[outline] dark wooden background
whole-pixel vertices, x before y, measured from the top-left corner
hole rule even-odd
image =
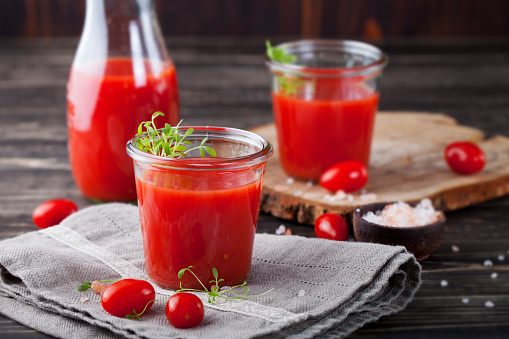
[[[43,201],[54,198],[67,198],[76,201],[81,209],[91,204],[81,196],[74,183],[68,166],[65,89],[69,69],[77,44],[76,38],[50,40],[0,39],[0,240],[36,230],[31,219],[32,209]],[[422,285],[414,299],[404,311],[368,325],[352,334],[350,338],[507,338],[509,328],[509,196],[446,214],[448,219],[444,238],[438,250],[423,263]],[[413,39],[385,40],[378,45],[390,55],[390,63],[383,76],[380,109],[385,110],[408,110],[440,112],[453,116],[463,124],[483,129],[490,136],[497,134],[509,135],[509,41],[505,39]],[[187,123],[222,125],[243,128],[249,128],[272,121],[269,74],[263,63],[264,38],[224,38],[182,37],[167,39],[167,46],[176,65],[181,96],[181,114]],[[47,337],[0,315],[0,339]],[[282,223],[292,228],[294,234],[313,237],[312,227],[290,223],[262,213],[257,231],[272,233]],[[482,266],[487,258],[493,262],[493,267]],[[487,300],[496,304],[493,308],[484,307]],[[440,287],[441,280],[448,281],[448,287]],[[452,252],[452,245],[459,247],[459,252]],[[495,280],[489,276],[495,272],[499,275]],[[462,303],[462,298],[469,298],[469,304]]]
[[[390,37],[413,36],[428,37],[461,36],[509,36],[509,1],[505,0],[185,0],[155,0],[156,6],[163,33],[167,36],[293,36],[334,38],[357,37],[377,39]],[[59,36],[78,36],[81,31],[84,18],[85,0],[1,0],[0,5],[0,36],[54,37]]]
[[[264,40],[269,37],[276,43],[294,37],[359,38],[377,43],[389,56],[390,63],[383,76],[380,109],[439,112],[454,116],[460,123],[482,129],[489,137],[498,134],[509,135],[509,0],[156,0],[156,6],[163,33],[168,37],[167,46],[177,68],[181,98],[181,115],[188,124],[207,124],[249,128],[272,121],[269,75],[263,63]],[[43,201],[54,198],[71,198],[82,208],[91,204],[77,190],[69,170],[67,145],[65,88],[68,74],[84,19],[85,0],[0,0],[0,240],[35,230],[31,217],[32,209]],[[423,265],[422,285],[414,299],[404,311],[366,326],[352,334],[350,338],[508,338],[509,327],[509,196],[447,214],[447,227],[441,246]],[[0,339],[47,337],[0,314]],[[262,213],[257,231],[272,233],[282,223],[292,228],[294,234],[313,237],[312,227],[290,223]],[[496,305],[492,309],[484,306],[488,299]],[[493,267],[482,266],[487,258],[493,262]],[[440,287],[441,280],[449,282],[447,287]],[[453,245],[460,248],[460,252],[452,252]],[[469,304],[462,303],[462,298],[469,298]],[[495,272],[499,275],[494,280],[490,276]]]

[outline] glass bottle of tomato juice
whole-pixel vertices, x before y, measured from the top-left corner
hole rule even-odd
[[[67,115],[70,161],[74,178],[78,187],[85,196],[96,201],[132,201],[136,199],[136,192],[133,163],[125,151],[125,144],[136,132],[140,122],[149,120],[155,111],[162,111],[165,115],[159,123],[168,122],[173,125],[179,121],[179,105],[176,75],[174,66],[167,54],[151,0],[87,0],[85,24],[76,54],[71,68],[67,91]]]

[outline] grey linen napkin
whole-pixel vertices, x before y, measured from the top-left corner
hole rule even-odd
[[[259,298],[248,301],[235,300],[216,305],[205,304],[205,316],[200,326],[185,330],[174,329],[166,320],[163,303],[155,303],[151,310],[138,321],[111,316],[101,308],[100,296],[91,291],[79,292],[75,288],[84,280],[118,279],[123,278],[148,279],[144,271],[144,259],[138,211],[136,207],[123,204],[107,204],[87,208],[68,217],[60,225],[0,242],[0,312],[34,329],[60,338],[110,338],[122,336],[130,338],[157,338],[186,337],[223,338],[284,337],[307,338],[315,336],[328,337],[343,337],[369,322],[404,309],[420,285],[420,265],[404,248],[362,243],[338,242],[294,236],[256,235],[252,269],[247,281],[252,293],[256,294],[275,287],[275,290]],[[167,300],[174,292],[156,287],[156,299]],[[202,300],[206,300],[205,294],[198,293]]]

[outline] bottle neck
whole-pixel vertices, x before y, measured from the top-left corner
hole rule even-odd
[[[106,60],[110,58],[129,58],[140,61],[148,60],[157,64],[169,62],[152,1],[148,0],[86,0],[86,14],[85,23],[77,53],[74,61],[74,65],[96,61]],[[155,66],[154,72],[159,73],[159,67]]]

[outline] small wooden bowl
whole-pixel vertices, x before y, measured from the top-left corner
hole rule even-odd
[[[414,254],[418,261],[424,260],[439,247],[442,238],[445,225],[445,215],[441,211],[437,222],[422,226],[400,227],[386,226],[369,222],[361,217],[370,211],[375,212],[381,210],[387,205],[392,204],[391,202],[385,202],[366,205],[360,207],[355,210],[353,214],[353,228],[356,241],[384,244],[389,245],[398,245],[405,246],[408,251]]]

